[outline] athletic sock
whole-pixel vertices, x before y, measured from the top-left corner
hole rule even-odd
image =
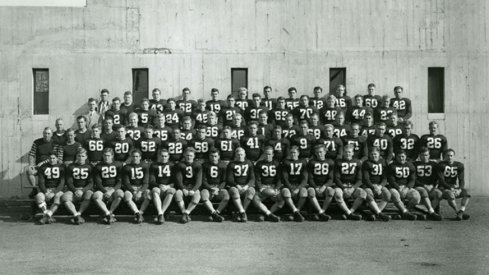
[[[460,211],[464,212],[466,208],[465,206],[461,206],[460,209]]]

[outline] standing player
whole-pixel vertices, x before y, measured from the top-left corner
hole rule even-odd
[[[376,125],[376,131],[375,135],[369,136],[367,139],[367,145],[369,153],[373,147],[378,147],[380,150],[380,155],[389,165],[392,160],[393,156],[393,145],[392,140],[389,136],[385,134],[386,128],[386,124],[382,122]]]
[[[289,114],[290,114],[290,110],[287,108],[285,98],[281,97],[280,96],[277,100],[277,104],[274,109],[273,108],[270,112],[271,123],[272,121],[275,125],[279,125],[283,127],[287,124],[286,119]]]
[[[169,98],[167,101],[167,106],[168,108],[164,110],[166,125],[171,128],[180,127],[180,123],[183,117],[184,117],[184,113],[181,109],[177,109],[175,100],[173,98]]]
[[[255,191],[254,187],[255,183],[255,177],[252,162],[246,158],[246,151],[242,148],[237,148],[235,152],[235,160],[227,165],[226,179],[227,187],[232,200],[238,210],[239,214],[236,216],[235,220],[239,222],[246,222],[247,218],[246,211],[250,203],[255,195]],[[243,200],[240,198],[243,196]]]
[[[272,110],[276,105],[277,104],[276,99],[272,98],[271,97],[272,89],[270,86],[266,86],[263,88],[263,92],[262,105],[266,107],[267,107],[268,110]]]
[[[354,122],[351,126],[352,130],[351,135],[346,136],[342,138],[342,141],[345,146],[349,144],[353,146],[354,150],[354,158],[359,160],[363,163],[368,157],[367,138],[359,135],[360,133],[360,125]]]
[[[273,130],[272,138],[266,141],[266,146],[271,146],[274,150],[274,158],[280,162],[288,155],[288,153],[290,145],[290,140],[286,138],[282,138],[282,129],[280,125],[276,125]]]
[[[317,142],[319,143],[317,144],[323,144],[325,145],[326,153],[326,158],[334,160],[343,158],[343,143],[340,138],[334,137],[334,126],[330,124],[326,124],[328,125],[325,125],[325,137]]]
[[[39,169],[38,174],[39,192],[35,196],[35,202],[44,214],[42,219],[39,221],[41,224],[52,223],[56,222],[52,216],[57,210],[60,204],[63,193],[62,191],[65,184],[65,165],[58,163],[57,152],[52,152],[48,154],[48,162],[42,165]],[[51,206],[48,210],[47,202],[52,202]]]
[[[280,218],[273,213],[283,207],[284,202],[280,195],[280,191],[279,189],[281,185],[280,180],[280,163],[275,159],[273,154],[274,150],[272,147],[268,146],[264,150],[264,158],[256,163],[254,168],[255,178],[255,184],[257,192],[253,199],[254,204],[259,210],[265,214],[265,216],[260,216],[258,221],[264,221],[265,219],[274,222],[279,222]],[[263,202],[269,199],[275,202],[269,210]]]
[[[396,112],[392,112],[389,116],[389,125],[386,130],[386,131],[391,137],[393,140],[397,135],[401,135],[403,132],[403,128],[399,123],[398,124],[399,120],[398,116]]]
[[[197,161],[201,163],[209,158],[208,155],[210,151],[214,148],[214,140],[211,138],[206,137],[206,135],[207,129],[203,125],[199,127],[198,126],[196,133],[196,137],[188,142],[189,146],[195,149],[195,160],[193,161]]]
[[[353,159],[354,149],[351,145],[344,146],[344,157],[335,161],[335,170],[334,174],[335,190],[335,199],[339,206],[346,214],[342,217],[352,220],[359,220],[363,217],[355,212],[363,203],[366,200],[367,196],[366,192],[360,186],[362,185],[361,164],[357,159]],[[349,209],[344,199],[354,199],[353,205]]]
[[[312,115],[309,121],[310,124],[309,133],[312,134],[315,138],[317,141],[325,136],[325,129],[324,125],[320,124],[319,117],[320,116],[316,113]]]
[[[455,160],[455,151],[452,149],[447,149],[444,154],[445,156],[445,160],[439,164],[439,187],[443,193],[443,198],[446,199],[450,207],[455,211],[457,220],[466,220],[470,218],[470,215],[465,213],[466,208],[469,202],[470,196],[467,189],[465,188],[464,169],[463,163]],[[462,198],[460,209],[457,205],[456,199]]]
[[[56,130],[53,133],[53,137],[52,135],[53,142],[59,146],[63,146],[66,142],[67,137],[66,136],[66,130],[65,130],[63,125],[64,125],[63,119],[59,118],[55,120],[55,126]]]
[[[227,98],[227,106],[223,108],[221,112],[219,117],[220,123],[224,126],[232,126],[234,117],[237,114],[241,114],[242,110],[237,106],[235,106],[235,101],[236,103],[234,96],[230,95]]]
[[[112,100],[112,108],[109,110],[105,112],[105,118],[111,117],[113,119],[113,123],[116,125],[126,125],[127,121],[126,122],[126,118],[120,108],[121,106],[121,101],[119,97],[114,97]]]
[[[268,112],[268,111],[267,107],[261,105],[261,103],[262,103],[260,94],[256,93],[255,92],[252,96],[252,100],[249,104],[249,105],[244,112],[244,115],[245,121],[250,122],[248,121],[254,120],[258,120],[260,112],[265,111],[263,112]]]
[[[107,116],[104,121],[103,123],[103,127],[102,132],[100,136],[104,143],[104,147],[106,144],[110,144],[117,136],[117,133],[115,132],[113,128],[114,126],[113,118],[109,116]]]
[[[418,153],[418,149],[419,137],[415,134],[412,133],[413,124],[410,120],[404,122],[403,129],[403,133],[396,136],[393,140],[393,147],[394,151],[404,150],[406,153],[409,161],[413,161],[417,159]]]
[[[320,86],[316,86],[313,90],[314,97],[312,97],[310,101],[310,105],[314,107],[318,110],[320,110],[325,106],[325,102],[323,96],[323,90]]]
[[[164,114],[159,114],[155,120],[155,126],[153,129],[153,134],[155,137],[160,139],[162,143],[164,143],[168,141],[169,137],[173,134],[172,132],[172,128],[168,126],[165,125],[166,121],[165,116]]]
[[[143,136],[145,129],[142,127],[138,125],[138,115],[135,113],[130,113],[128,118],[129,122],[128,126],[126,128],[126,132],[127,136],[129,136],[133,142],[133,143],[137,143]]]
[[[124,101],[121,105],[120,110],[121,108],[121,116],[125,118],[124,119],[126,122],[130,113],[134,112],[133,96],[131,92],[129,91],[125,91],[123,97]]]
[[[109,110],[111,106],[109,99],[109,91],[106,89],[102,89],[100,92],[100,99],[97,104],[97,111],[99,114],[101,118],[101,120],[105,120],[105,112]]]
[[[76,122],[77,120],[77,124],[78,128],[75,133],[76,134],[75,141],[81,144],[85,144],[86,140],[91,137],[91,133],[87,127],[87,121],[86,117],[82,116],[78,116]]]
[[[429,160],[429,150],[425,147],[421,147],[419,155],[419,161],[415,161],[414,165],[416,173],[415,188],[420,194],[422,202],[428,210],[429,218],[439,221],[443,218],[433,210],[439,208],[439,203],[442,197],[442,192],[437,188],[438,182],[438,173],[437,169],[438,167],[436,162]]]
[[[217,88],[212,88],[211,91],[211,100],[210,100],[206,102],[206,106],[207,110],[209,110],[213,112],[218,116],[225,106],[227,104],[223,101],[218,99],[219,91]]]
[[[206,104],[204,100],[202,99],[198,99],[196,107],[193,111],[191,115],[191,119],[192,118],[194,122],[194,126],[196,127],[207,124],[209,120],[209,110],[206,109]]]
[[[114,153],[112,148],[105,148],[103,152],[103,162],[99,163],[94,169],[94,182],[96,186],[96,191],[92,198],[97,206],[103,211],[104,215],[103,222],[107,224],[114,223],[116,220],[114,214],[114,212],[119,205],[124,195],[123,191],[121,189],[121,177],[122,163],[114,161]],[[107,207],[106,203],[110,203],[110,211]]]
[[[369,85],[368,83],[367,95],[364,96],[363,99],[366,107],[369,107],[374,110],[378,108],[379,107],[381,102],[381,98],[380,96],[375,94],[375,91],[376,87],[374,83],[370,83]]]
[[[141,223],[144,221],[143,214],[149,204],[149,199],[145,196],[149,180],[149,174],[148,167],[141,163],[142,156],[140,150],[134,150],[131,152],[132,162],[122,167],[122,182],[124,191],[124,200],[133,213],[135,223]],[[142,203],[139,210],[135,203]]]
[[[125,162],[127,161],[130,155],[130,151],[134,148],[134,144],[131,138],[126,137],[126,131],[124,126],[120,126],[117,130],[118,136],[115,140],[110,143],[108,147],[113,149],[114,153],[114,160],[116,161]]]
[[[306,161],[311,157],[312,149],[317,141],[313,135],[309,134],[308,122],[306,120],[302,120],[300,123],[300,131],[290,139],[291,145],[292,146],[296,146],[299,150],[299,158],[302,159],[306,159]]]
[[[379,106],[376,110],[375,108],[374,116],[374,120],[376,124],[380,123],[382,122],[387,124],[389,119],[389,115],[393,112],[396,111],[395,108],[391,107],[390,106],[391,99],[386,95],[385,94],[382,98],[381,106]]]
[[[320,117],[323,124],[335,124],[337,120],[337,114],[342,113],[342,109],[336,106],[335,107],[336,97],[333,95],[329,95],[326,99],[326,103],[325,107],[322,108],[320,112]]]
[[[373,114],[373,110],[369,107],[363,106],[363,99],[361,95],[358,93],[355,97],[355,101],[356,105],[351,108],[348,114],[348,116],[347,120],[351,123],[357,123],[362,126],[366,125],[367,124],[366,117],[367,114]]]
[[[301,131],[301,129],[296,125],[295,124],[295,120],[293,115],[292,114],[288,114],[286,117],[286,125],[282,127],[282,136],[285,138],[291,139],[292,137]]]
[[[387,216],[381,213],[391,199],[391,192],[386,188],[387,182],[387,165],[384,159],[380,158],[380,149],[377,147],[373,147],[370,152],[369,159],[362,164],[362,180],[363,184],[362,186],[367,194],[367,202],[372,210],[374,211],[375,215],[367,217],[369,220],[373,221],[378,218],[384,221],[390,220],[390,216]],[[375,199],[379,199],[381,200],[377,205]]]
[[[67,141],[65,145],[59,147],[58,157],[60,161],[67,165],[71,164],[75,160],[76,154],[78,149],[82,147],[80,143],[75,141],[75,132],[72,128],[67,131]]]
[[[411,100],[407,98],[403,98],[402,95],[403,91],[403,87],[399,86],[395,86],[397,87],[394,87],[394,93],[395,97],[391,99],[390,100],[390,106],[394,108],[397,112],[399,119],[401,123],[411,118],[412,114]]]
[[[77,225],[81,224],[85,222],[82,216],[83,212],[88,208],[93,195],[93,181],[92,166],[86,163],[87,157],[86,149],[80,148],[77,153],[75,162],[69,165],[66,170],[66,186],[68,187],[68,191],[64,193],[61,199],[64,205],[73,215],[73,223]],[[81,201],[81,202],[78,212],[73,202],[78,202]]]
[[[326,159],[326,149],[324,145],[319,144],[314,147],[314,158],[310,160],[307,167],[308,175],[308,195],[309,199],[316,211],[318,211],[319,215],[314,217],[315,220],[329,221],[331,217],[325,213],[327,210],[333,199],[335,192],[333,188],[334,184],[333,180],[334,166],[334,162],[330,159]],[[323,197],[324,199],[323,205],[321,208],[316,197]]]
[[[143,97],[140,108],[136,109],[135,113],[137,113],[139,126],[143,127],[144,128],[148,126],[146,125],[152,124],[153,121],[156,114],[157,114],[155,110],[150,110],[150,106],[149,99]]]
[[[430,151],[430,159],[437,161],[443,158],[442,153],[447,150],[448,145],[447,144],[447,139],[444,135],[438,134],[438,130],[439,124],[435,121],[431,121],[429,124],[429,129],[430,133],[426,134],[421,137],[419,142],[419,146],[423,146],[427,147]]]
[[[225,126],[223,130],[223,137],[217,140],[215,146],[219,152],[222,161],[226,163],[227,164],[234,159],[234,153],[236,149],[240,147],[240,141],[232,137],[232,130],[229,126]]]
[[[202,167],[200,163],[194,162],[195,154],[195,150],[191,147],[185,149],[184,160],[176,165],[176,178],[177,190],[175,196],[175,200],[182,214],[180,222],[184,224],[191,221],[190,216],[191,212],[195,209],[201,198],[201,195],[199,190],[202,183]],[[190,201],[186,209],[185,206],[184,198],[190,198]]]
[[[151,125],[147,125],[149,126],[145,129],[145,133],[144,137],[139,140],[138,146],[142,154],[142,160],[146,162],[153,162],[157,160],[158,155],[158,151],[161,147],[161,143],[162,143],[161,139],[156,137],[153,137],[153,128]]]
[[[248,92],[247,88],[243,87],[240,87],[238,93],[238,97],[235,102],[236,106],[240,108],[241,112],[243,112],[247,109],[250,104],[250,102],[248,99]]]
[[[197,103],[196,104],[195,100],[191,100],[190,97],[191,92],[189,88],[187,87],[186,87],[182,89],[182,99],[177,101],[176,104],[177,105],[179,109],[183,111],[183,115],[188,116],[190,116],[192,112],[196,107]]]
[[[240,143],[242,148],[245,150],[246,155],[248,159],[255,163],[260,157],[265,140],[265,137],[262,135],[258,135],[258,123],[255,121],[250,121],[248,124],[248,134],[241,137]]]
[[[161,92],[158,88],[154,88],[152,91],[152,99],[149,101],[150,109],[157,114],[162,114],[167,103],[166,102],[164,99],[161,99]]]
[[[336,100],[335,105],[343,110],[341,111],[346,114],[351,109],[352,105],[352,101],[350,97],[346,95],[346,88],[344,85],[340,84],[335,87],[335,92]]]
[[[174,128],[172,132],[173,132],[173,137],[163,144],[162,147],[167,149],[168,151],[170,156],[170,160],[174,162],[177,162],[181,160],[183,156],[183,154],[187,147],[187,141],[182,139],[181,134],[181,132],[179,128]]]
[[[195,130],[192,125],[192,121],[190,117],[188,116],[187,116],[182,119],[181,133],[182,139],[186,140],[187,142],[191,140],[195,137]]]
[[[295,109],[295,108],[299,106],[299,99],[295,96],[297,96],[297,89],[294,87],[290,87],[288,90],[288,97],[286,100],[285,99],[287,108],[291,111]]]
[[[175,186],[174,163],[170,162],[170,155],[166,149],[162,149],[160,152],[160,162],[154,162],[150,165],[149,172],[149,188],[146,195],[149,200],[152,200],[157,212],[157,217],[156,222],[159,224],[163,224],[165,220],[164,215],[170,204],[176,192]]]
[[[302,95],[300,98],[299,106],[295,107],[292,111],[292,113],[294,116],[298,121],[303,120],[309,120],[313,114],[318,114],[319,112],[317,109],[309,104],[309,97],[306,95]]]
[[[224,221],[224,218],[221,213],[227,205],[230,199],[228,191],[224,188],[226,184],[226,164],[219,161],[219,151],[213,147],[209,152],[209,156],[202,166],[202,172],[203,174],[201,190],[201,198],[204,205],[210,212],[213,221],[218,222]],[[217,211],[211,202],[216,200],[220,202]]]
[[[268,112],[266,111],[261,111],[259,115],[258,128],[258,134],[265,136],[265,138],[269,139],[272,136],[273,126],[274,128],[273,124],[269,123],[268,120]]]
[[[416,172],[412,163],[407,162],[407,157],[404,151],[397,152],[395,161],[389,165],[387,173],[390,191],[392,196],[392,201],[401,213],[404,219],[412,220],[416,220],[416,216],[409,211],[419,204],[421,199],[418,191],[413,188],[416,180]],[[403,202],[405,200],[409,201],[406,208]]]
[[[100,138],[101,129],[99,124],[95,124],[92,128],[92,133],[91,137],[87,140],[84,146],[84,147],[87,151],[87,154],[88,160],[91,164],[95,166],[98,162],[102,161],[103,158],[104,140]]]
[[[282,176],[281,181],[284,186],[281,191],[281,194],[285,202],[293,213],[295,222],[303,222],[304,218],[300,212],[307,198],[308,194],[307,189],[308,185],[307,178],[307,161],[299,159],[299,150],[297,146],[292,146],[289,153],[289,158],[283,161],[281,168]],[[294,200],[297,201],[297,207],[294,203]]]

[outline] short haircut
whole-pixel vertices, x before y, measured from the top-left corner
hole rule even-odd
[[[88,101],[88,103],[95,102],[97,101],[93,98],[89,98]]]
[[[182,93],[187,91],[190,92],[192,91],[187,87],[185,87],[182,89]]]
[[[272,87],[267,85],[267,86],[264,87],[263,90],[264,91],[268,89],[272,90]]]
[[[363,96],[359,94],[358,94],[357,95],[356,94],[354,98],[356,99],[359,98],[363,99]]]
[[[188,152],[193,153],[195,154],[196,150],[192,147],[187,147],[185,151],[185,153],[190,153]]]
[[[132,92],[130,91],[125,91],[124,94],[124,96],[131,95],[132,97]]]
[[[405,150],[399,149],[401,150],[397,150],[395,153],[396,157],[400,155],[407,155]]]
[[[427,147],[423,146],[422,146],[419,151],[420,154],[422,154],[430,151]]]
[[[336,128],[331,124],[327,124],[323,127],[325,127],[325,129],[331,128],[332,129]]]
[[[175,99],[173,98],[168,98],[167,101],[167,103],[174,102],[175,104]]]
[[[128,117],[129,119],[135,117],[137,118],[138,116],[135,112],[131,112],[133,113],[130,113]]]
[[[313,91],[318,91],[318,90],[322,92],[323,91],[322,87],[318,86],[317,86],[315,87],[314,87]]]
[[[103,88],[100,92],[100,94],[102,94],[104,93],[109,94],[109,90],[108,90],[104,88],[104,90]]]
[[[219,90],[216,88],[212,88],[211,91],[211,93],[215,92],[219,93]]]
[[[149,104],[149,99],[147,98],[143,98],[141,101],[141,103],[148,102]]]
[[[97,123],[95,124],[90,128],[95,129],[101,129],[101,125]]]
[[[267,146],[262,150],[265,151],[270,151],[270,149],[273,153],[274,149],[272,146]]]
[[[309,96],[307,95],[302,95],[301,94],[300,99],[307,98],[309,101]]]
[[[407,120],[404,122],[404,126],[409,126],[407,125],[411,126],[412,129],[413,125],[413,122],[409,120]]]
[[[112,99],[112,102],[120,101],[119,102],[122,100],[118,97],[115,97]]]
[[[299,123],[299,125],[302,125],[300,126],[304,125],[309,126],[308,121],[306,120],[301,120]]]
[[[106,153],[111,153],[109,154],[114,155],[114,152],[112,148],[108,147],[104,148],[103,151],[104,155]]]
[[[197,100],[197,103],[201,104],[199,103],[205,103],[205,100],[201,98]]]
[[[228,101],[230,99],[235,99],[234,95],[231,95],[231,94],[227,96]]]
[[[384,122],[380,122],[377,124],[377,128],[382,127],[380,126],[386,127],[386,123]]]
[[[76,120],[78,121],[78,120],[82,119],[86,122],[87,122],[87,118],[85,116],[81,115],[79,116],[78,116]]]
[[[295,87],[292,87],[288,88],[288,90],[289,94],[290,92],[295,91],[297,94],[297,89]]]
[[[147,131],[148,129],[153,130],[154,129],[153,126],[154,125],[148,124],[146,127]]]
[[[254,98],[257,97],[261,98],[261,95],[258,93],[253,93],[252,97]]]
[[[209,151],[209,156],[211,154],[215,154],[215,153],[219,154],[219,150],[213,147],[213,149],[212,147]]]
[[[282,127],[279,125],[275,125],[273,129],[275,130],[280,129],[278,130],[282,130]]]
[[[354,152],[354,148],[355,148],[353,144],[348,144],[344,146],[344,151],[349,150],[353,150]]]
[[[315,151],[321,149],[325,149],[326,151],[326,146],[323,144],[316,144],[314,147],[314,149]]]
[[[450,148],[444,151],[444,155],[446,155],[450,152],[451,152],[455,155],[456,154],[454,149]]]
[[[182,118],[182,122],[191,121],[192,119],[188,116],[186,116]]]
[[[281,100],[285,101],[285,98],[282,96],[281,96],[277,98],[277,101],[281,101]]]
[[[403,87],[401,86],[395,86],[393,90],[395,91],[399,89],[402,91],[403,91]]]
[[[380,147],[376,146],[372,146],[374,147],[370,148],[370,153],[375,152],[380,153],[381,149],[380,151]]]
[[[429,126],[433,126],[434,125],[438,126],[439,125],[438,122],[434,121],[430,121],[429,124]]]
[[[131,151],[131,155],[137,154],[142,155],[141,151],[138,149],[134,149]]]
[[[152,94],[153,93],[157,92],[161,94],[161,92],[159,88],[155,88],[152,90]]]
[[[373,83],[369,83],[368,86],[368,88],[374,87],[375,89],[376,85]]]
[[[248,126],[252,126],[253,125],[258,126],[258,122],[254,120],[252,120],[248,122]]]

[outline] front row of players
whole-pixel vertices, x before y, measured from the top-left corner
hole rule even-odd
[[[441,199],[446,199],[455,212],[457,220],[468,219],[469,215],[464,212],[470,197],[464,186],[464,165],[454,160],[455,151],[447,149],[445,161],[438,163],[430,161],[428,148],[420,149],[420,160],[413,163],[407,161],[406,152],[397,152],[395,161],[389,165],[380,157],[380,150],[375,146],[364,163],[354,158],[354,148],[350,145],[345,146],[343,158],[334,162],[326,157],[325,145],[315,145],[313,159],[299,159],[299,149],[294,146],[290,149],[290,157],[281,163],[274,158],[274,151],[272,147],[265,148],[263,157],[254,164],[246,158],[245,150],[241,148],[236,149],[236,160],[229,163],[220,160],[218,150],[211,150],[208,161],[195,160],[195,150],[187,147],[182,161],[176,164],[172,163],[167,150],[160,150],[160,161],[149,164],[142,161],[141,152],[134,149],[131,162],[125,165],[115,160],[112,148],[103,149],[103,160],[94,167],[87,163],[87,152],[83,149],[78,150],[75,162],[66,167],[58,162],[57,153],[51,153],[48,162],[41,167],[38,174],[40,191],[34,199],[43,213],[42,224],[54,222],[53,216],[61,202],[73,215],[73,223],[80,224],[84,222],[82,215],[92,201],[102,210],[105,224],[116,222],[114,212],[122,200],[133,211],[136,224],[143,222],[143,213],[152,201],[157,213],[155,221],[161,225],[164,221],[164,215],[173,199],[182,213],[181,223],[190,222],[190,214],[201,201],[210,212],[213,220],[219,222],[224,220],[221,213],[231,199],[237,211],[235,221],[247,222],[246,211],[251,202],[264,214],[259,219],[277,222],[281,219],[274,213],[286,205],[292,212],[294,221],[304,221],[301,211],[308,198],[316,213],[311,216],[313,220],[328,221],[331,217],[325,213],[334,198],[346,219],[359,220],[363,218],[357,211],[365,202],[372,213],[366,219],[388,221],[392,217],[381,212],[391,200],[400,213],[397,218],[413,220],[427,216],[413,214],[412,210],[421,203],[425,206],[430,220],[442,220],[437,210]],[[455,198],[462,198],[461,207],[456,206]],[[270,199],[273,203],[270,209],[263,203]],[[344,200],[354,200],[350,208]],[[214,208],[212,201],[219,202],[218,209]],[[317,198],[321,198],[325,201],[320,205]],[[46,202],[52,202],[49,210]],[[80,202],[78,211],[74,205]]]

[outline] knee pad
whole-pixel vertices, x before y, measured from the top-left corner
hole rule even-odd
[[[299,191],[299,197],[300,197],[304,198],[308,196],[308,193],[306,188],[301,188]]]
[[[395,189],[391,189],[390,191],[391,193],[391,197],[393,202],[396,203],[400,202],[401,201],[399,192]]]
[[[316,197],[316,193],[314,188],[308,188],[307,191],[307,195],[309,198],[313,198]]]
[[[175,199],[175,201],[179,202],[183,200],[183,192],[181,190],[177,190],[174,197]]]
[[[151,189],[151,192],[154,194],[158,194],[158,196],[161,192],[161,189],[157,187],[155,187]]]
[[[123,197],[124,201],[128,202],[132,200],[133,196],[133,194],[128,191],[125,192]]]
[[[229,201],[230,199],[230,195],[228,191],[223,189],[224,190],[220,190],[220,193],[222,197],[223,202],[224,201]]]
[[[122,190],[118,189],[119,190],[114,191],[113,195],[115,199],[116,198],[123,198],[124,196],[124,192]]]
[[[442,199],[443,195],[443,193],[438,189],[434,189],[429,195],[430,199],[435,199],[439,200]]]
[[[424,188],[416,188],[416,189],[419,193],[420,197],[423,198],[423,199],[428,197],[428,193],[426,189]]]
[[[335,194],[335,190],[333,188],[327,187],[325,191],[325,195],[326,197],[330,197],[330,198],[334,196]]]
[[[176,191],[175,188],[170,188],[166,191],[167,193],[168,194],[175,195]]]
[[[357,188],[355,191],[356,194],[355,194],[357,198],[360,198],[365,200],[367,197],[367,193],[365,192],[366,191],[360,188]]]
[[[205,202],[209,200],[210,195],[208,190],[202,190],[201,194],[201,198],[203,202]]]
[[[469,198],[471,197],[468,192],[468,190],[464,188],[464,189],[461,190],[460,196],[465,197],[469,197]]]
[[[253,199],[254,195],[255,197],[256,192],[254,188],[253,187],[249,187],[246,191],[246,195],[250,200]]]
[[[283,188],[281,191],[281,195],[285,198],[291,198],[291,193],[289,189],[287,188]]]
[[[388,191],[390,190],[388,190],[384,188],[383,190],[382,188],[381,197],[382,195],[382,200],[387,201],[387,202],[391,200],[391,196],[392,196],[390,192]]]

